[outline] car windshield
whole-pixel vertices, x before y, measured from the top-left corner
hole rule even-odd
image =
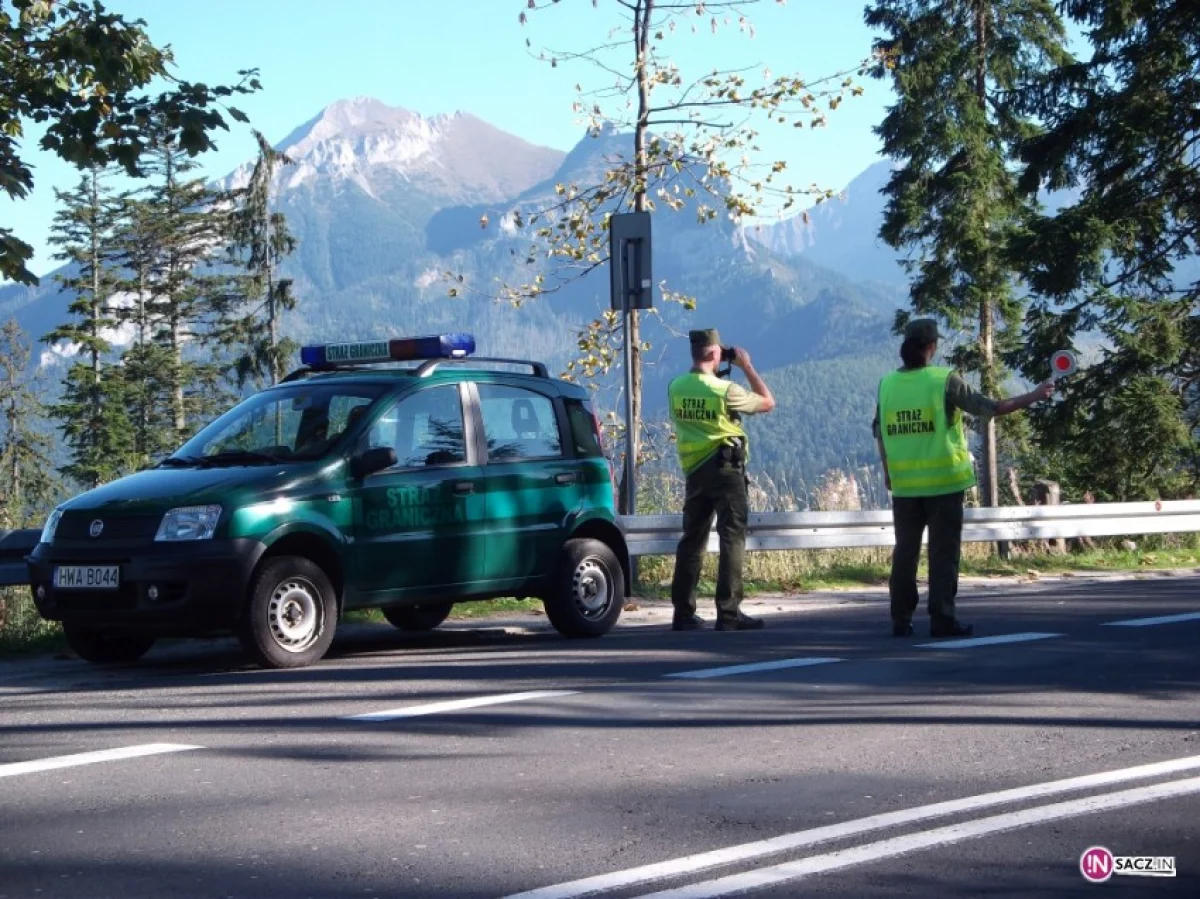
[[[347,432],[356,427],[369,408],[387,389],[384,385],[305,384],[301,383],[261,392],[245,400],[207,426],[161,463],[163,467],[239,465],[315,460],[326,454]]]

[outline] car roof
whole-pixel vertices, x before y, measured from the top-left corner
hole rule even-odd
[[[376,366],[325,370],[300,370],[290,375],[284,383],[334,383],[397,386],[408,384],[456,383],[469,381],[518,385],[544,391],[550,386],[551,391],[565,397],[590,399],[588,392],[580,385],[560,379],[518,372],[475,368],[462,363],[452,362],[437,367],[420,376],[415,368],[388,368]]]

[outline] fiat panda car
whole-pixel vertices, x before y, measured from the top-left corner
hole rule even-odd
[[[241,401],[156,466],[91,490],[61,505],[51,514],[27,563],[35,602],[43,618],[60,621],[72,650],[96,664],[137,660],[161,637],[235,632],[250,657],[265,668],[300,667],[321,659],[331,644],[338,620],[349,609],[379,608],[390,623],[405,630],[432,630],[445,620],[456,602],[509,596],[541,598],[552,626],[568,637],[596,637],[610,630],[621,614],[630,573],[626,543],[614,509],[614,489],[596,418],[583,388],[549,376],[544,364],[522,360],[473,358],[475,339],[465,334],[303,347],[301,368],[281,383]]]

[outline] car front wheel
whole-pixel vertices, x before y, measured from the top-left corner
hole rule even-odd
[[[254,579],[238,632],[239,639],[245,651],[261,666],[267,668],[297,668],[313,664],[324,656],[332,642],[336,627],[337,605],[332,584],[322,569],[306,557],[280,556],[265,562]]]
[[[547,617],[556,629],[566,637],[596,637],[608,633],[621,615],[625,595],[622,569],[615,555],[607,545],[595,539],[573,539],[565,542],[560,559],[560,563],[551,592],[544,601]]]

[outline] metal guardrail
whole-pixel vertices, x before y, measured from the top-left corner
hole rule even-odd
[[[986,508],[968,508],[964,514],[963,541],[982,542],[1200,532],[1200,500]],[[750,551],[876,547],[891,547],[895,541],[890,511],[751,513],[746,548]],[[623,517],[631,556],[674,555],[682,528],[682,515]],[[40,530],[0,531],[0,586],[26,585],[28,572],[23,558],[37,545]],[[707,552],[718,552],[718,538],[710,533]]]
[[[979,542],[1200,532],[1200,500],[985,508],[967,508],[964,514],[963,541]],[[894,546],[895,538],[890,511],[862,511],[854,512],[751,513],[746,545],[747,551],[766,551]],[[682,530],[682,515],[658,515],[623,517],[631,556],[674,555]],[[707,552],[718,552],[718,539],[715,532],[710,534]]]
[[[9,586],[23,586],[29,584],[28,569],[24,559],[36,546],[40,538],[41,529],[27,529],[25,530],[0,530],[0,587]]]

